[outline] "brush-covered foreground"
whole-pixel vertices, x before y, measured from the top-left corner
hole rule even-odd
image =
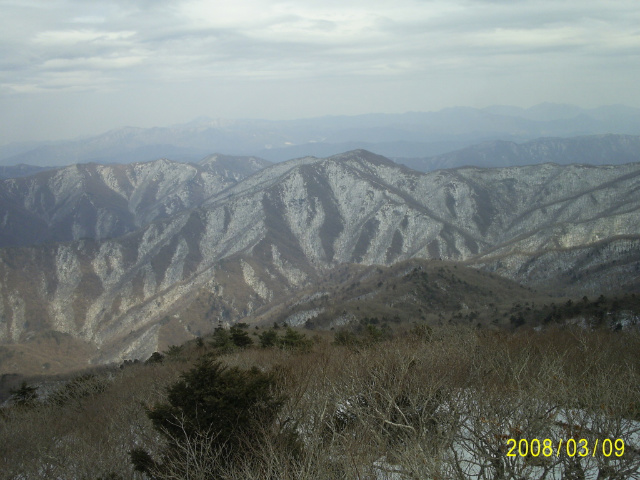
[[[152,359],[75,378],[44,394],[25,385],[14,392],[11,404],[0,410],[0,471],[6,479],[179,479],[483,479],[638,478],[640,465],[640,335],[637,330],[611,331],[554,326],[538,332],[526,328],[513,332],[456,326],[416,327],[386,333],[371,327],[352,338],[321,331],[312,339],[293,329],[237,329],[174,347]],[[555,453],[561,439],[566,443],[570,438],[587,440],[589,445],[623,439],[624,454],[614,448],[608,456],[601,450],[592,455]],[[552,455],[508,456],[510,440],[551,440]]]

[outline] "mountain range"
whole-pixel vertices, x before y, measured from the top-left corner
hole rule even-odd
[[[352,264],[390,266],[416,259],[457,262],[461,269],[471,267],[538,289],[552,289],[557,294],[589,294],[607,290],[636,291],[640,284],[640,163],[603,166],[545,164],[491,169],[469,167],[421,173],[367,151],[358,150],[325,158],[306,157],[270,165],[255,158],[210,157],[194,165],[163,160],[129,165],[78,165],[4,181],[3,188],[3,230],[23,233],[25,241],[5,235],[0,253],[0,342],[22,346],[42,339],[43,332],[53,332],[71,348],[82,350],[90,361],[102,363],[130,358],[145,358],[161,346],[212,329],[218,322],[255,321],[271,307],[323,281],[340,267]]]
[[[429,171],[467,166],[488,167],[486,168],[530,165],[550,162],[567,165],[576,163],[594,165],[621,164],[640,161],[640,136],[630,135],[607,134],[562,138],[552,137],[540,138],[519,144],[514,142],[499,140],[483,143],[433,157],[412,159],[408,158],[394,159],[398,162],[420,171]]]
[[[236,155],[256,156],[272,161],[281,161],[308,156],[324,157],[355,149],[364,149],[392,158],[422,158],[436,156],[483,142],[499,140],[519,143],[542,137],[569,137],[610,133],[640,135],[640,109],[622,106],[608,106],[585,110],[571,105],[542,104],[527,109],[503,106],[494,106],[480,109],[464,107],[449,108],[436,112],[410,112],[402,114],[373,114],[350,116],[331,116],[307,119],[275,121],[249,119],[231,120],[200,118],[188,123],[166,127],[143,128],[125,127],[94,136],[69,141],[24,143],[0,146],[0,165],[27,164],[41,166],[59,166],[80,163],[126,163],[155,160],[160,157],[192,162],[212,152],[225,152]]]
[[[79,164],[57,169],[52,169],[33,175],[0,181],[0,215],[1,221],[0,247],[75,240],[82,238],[100,239],[120,236],[135,230],[153,221],[199,205],[208,197],[233,185],[243,178],[267,166],[270,162],[252,157],[238,158],[211,154],[195,164],[175,162],[164,159],[144,163],[117,165]]]

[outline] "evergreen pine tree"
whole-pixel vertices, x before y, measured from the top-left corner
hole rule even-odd
[[[208,442],[201,451],[216,452],[216,456],[210,459],[209,471],[219,471],[239,460],[243,451],[243,446],[248,439],[255,443],[261,439],[255,437],[255,431],[269,431],[283,403],[283,399],[273,393],[275,381],[272,375],[262,372],[255,368],[248,370],[225,367],[219,362],[206,359],[199,362],[193,369],[185,373],[179,381],[168,388],[168,403],[157,404],[147,410],[147,415],[151,420],[154,427],[166,439],[166,447],[162,455],[162,464],[157,464],[145,450],[139,448],[131,451],[131,460],[138,471],[144,472],[153,477],[164,470],[176,470],[175,460],[183,450],[181,444],[193,444],[199,442]],[[197,460],[207,462],[206,458]]]
[[[242,347],[247,347],[253,344],[253,341],[246,330],[243,330],[241,327],[235,326],[230,329],[230,336],[231,340],[235,346]]]
[[[273,329],[269,329],[260,334],[259,337],[261,347],[265,348],[274,346],[277,344],[278,338],[277,332]]]

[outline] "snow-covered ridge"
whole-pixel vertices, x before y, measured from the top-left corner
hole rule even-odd
[[[0,216],[5,227],[0,232],[0,246],[36,244],[53,241],[67,241],[88,238],[100,239],[120,236],[140,228],[155,220],[173,215],[197,206],[205,200],[231,186],[251,174],[265,167],[269,163],[252,157],[226,157],[220,160],[208,158],[199,164],[181,163],[164,159],[148,162],[125,165],[104,165],[90,164],[74,165],[21,178],[0,181]]]
[[[166,315],[180,310],[203,289],[216,298],[217,305],[237,318],[314,281],[314,276],[344,262],[388,265],[411,258],[462,260],[532,284],[541,284],[569,271],[577,277],[595,265],[607,265],[618,273],[583,276],[582,285],[596,288],[609,282],[634,282],[639,275],[634,263],[640,243],[640,164],[605,167],[543,165],[486,170],[471,168],[420,174],[362,150],[325,159],[307,158],[270,166],[239,181],[200,170],[204,167],[162,161],[128,166],[78,166],[55,172],[44,172],[23,183],[7,181],[5,195],[0,217],[15,218],[15,195],[24,188],[29,192],[20,208],[30,208],[33,231],[47,231],[53,218],[64,218],[72,225],[80,225],[77,216],[98,219],[102,229],[99,238],[120,229],[134,228],[128,235],[97,241],[80,240],[14,250],[0,248],[0,341],[18,341],[28,335],[29,324],[66,332],[102,346],[105,358],[119,358],[131,351],[152,352],[156,346],[158,325]],[[99,203],[89,190],[111,200],[110,207],[90,208]],[[91,228],[71,230],[91,237]],[[56,185],[54,194],[44,186]],[[216,158],[208,164],[221,166]]]

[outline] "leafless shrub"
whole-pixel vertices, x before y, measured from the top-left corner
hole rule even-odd
[[[542,479],[579,478],[583,474],[601,478],[634,478],[640,467],[639,435],[640,430],[640,336],[635,332],[606,332],[555,328],[539,332],[522,330],[515,333],[447,326],[433,329],[428,337],[404,336],[358,348],[337,346],[328,341],[318,342],[309,353],[272,349],[252,348],[219,356],[226,365],[247,369],[254,367],[274,373],[278,394],[287,398],[272,429],[295,432],[303,450],[294,455],[286,437],[257,429],[242,440],[242,460],[218,473],[225,479],[467,479]],[[6,478],[100,478],[112,473],[123,478],[136,478],[127,457],[130,449],[144,445],[152,456],[161,451],[162,439],[152,428],[141,405],[162,401],[166,386],[191,365],[191,353],[185,349],[187,362],[132,366],[119,372],[106,387],[55,406],[41,404],[31,409],[5,409],[0,419],[0,469]],[[589,442],[624,439],[625,455],[561,456],[507,456],[510,440],[551,439],[556,450],[559,440],[575,437]],[[180,472],[188,462],[191,478],[205,478],[220,452],[206,448],[214,430],[182,443],[174,460]]]

